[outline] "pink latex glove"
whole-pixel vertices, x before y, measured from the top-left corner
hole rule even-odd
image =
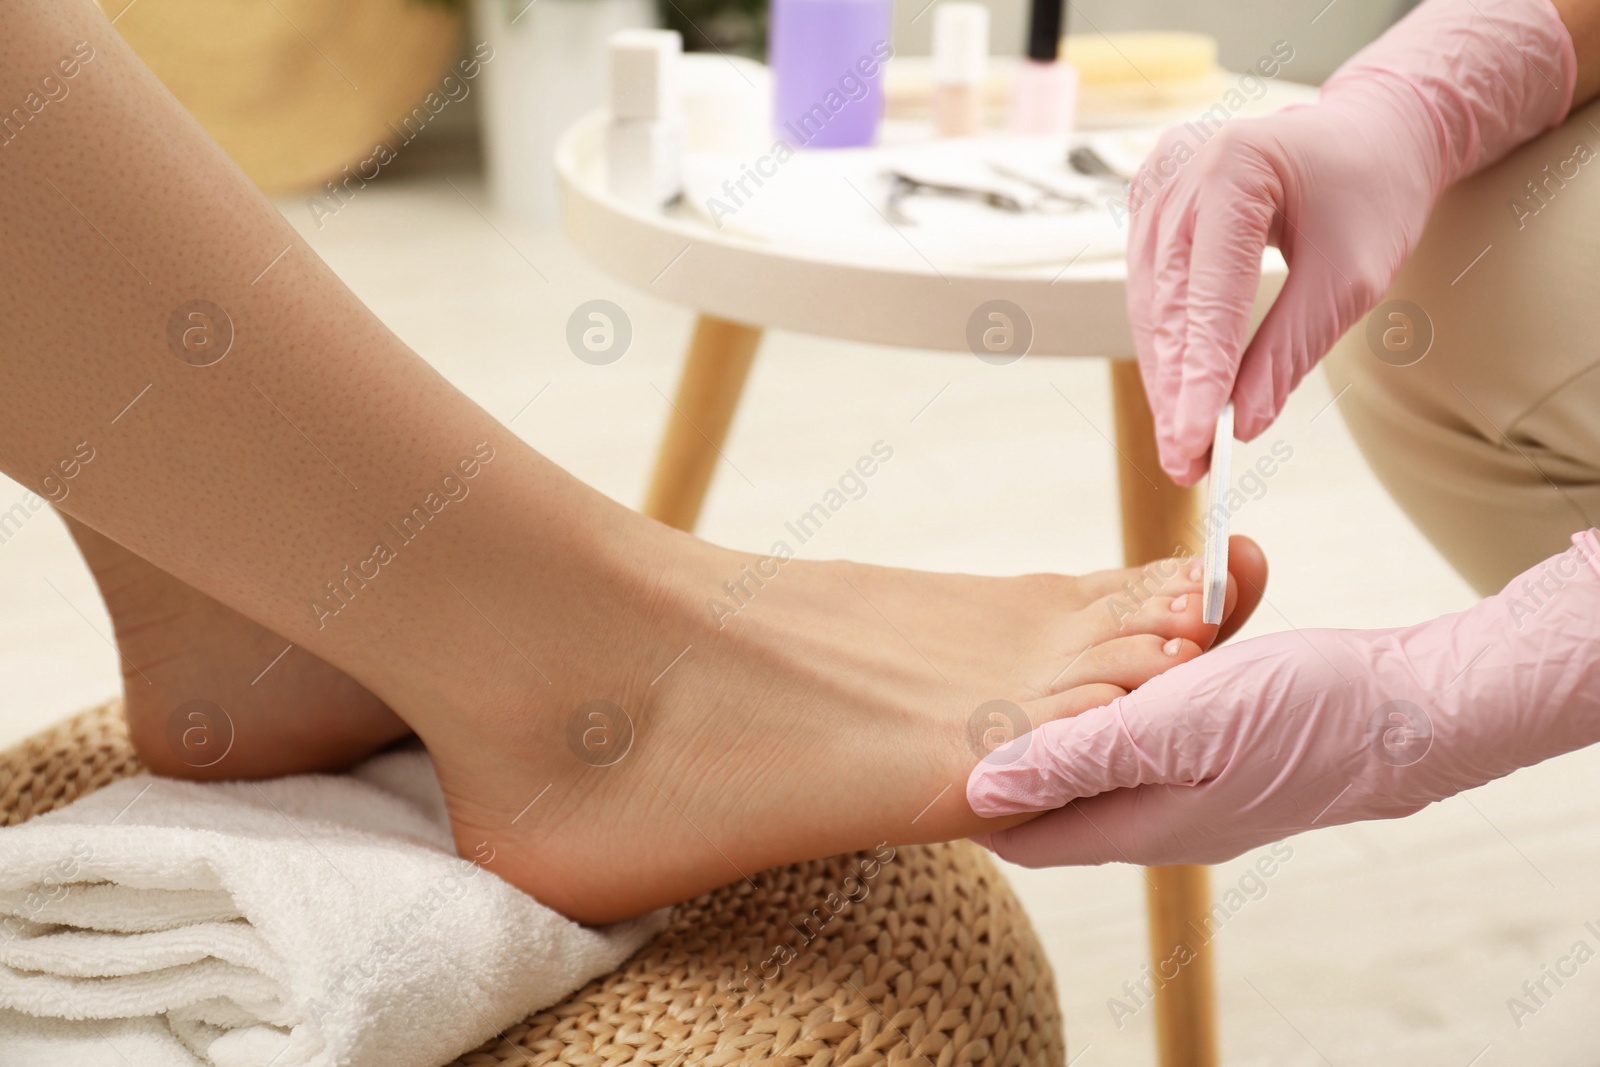
[[[1022,753],[1001,748],[973,770],[966,790],[971,807],[982,817],[1049,811],[1034,821],[978,839],[1006,859],[1027,866],[1132,862],[1147,865],[1219,862],[1309,828],[1408,815],[1433,802],[1557,755],[1600,741],[1600,545],[1591,531],[1574,537],[1575,547],[1541,564],[1467,611],[1401,629],[1289,631],[1226,646],[1167,672],[1107,706],[1037,728]]]
[[[1415,246],[1438,195],[1452,182],[1498,159],[1524,141],[1563,120],[1571,104],[1576,68],[1572,39],[1549,0],[1426,0],[1325,82],[1318,101],[1259,118],[1190,123],[1167,130],[1130,185],[1127,300],[1143,379],[1154,412],[1162,466],[1179,484],[1193,484],[1205,472],[1216,420],[1230,395],[1236,406],[1236,435],[1247,441],[1264,431],[1281,410],[1291,389],[1383,295]],[[1290,268],[1287,282],[1252,341],[1249,331],[1264,246],[1280,247]]]

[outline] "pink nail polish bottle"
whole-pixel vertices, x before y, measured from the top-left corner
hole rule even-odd
[[[1026,55],[1018,63],[1013,75],[1009,129],[1019,135],[1066,135],[1071,133],[1074,125],[1078,79],[1075,68],[1058,57],[1062,30],[1062,0],[1032,0]]]

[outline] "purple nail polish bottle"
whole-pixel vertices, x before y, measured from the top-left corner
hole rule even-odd
[[[771,0],[768,57],[774,85],[774,132],[795,148],[853,147],[874,144],[883,111],[883,64],[893,53],[890,38],[892,0]]]

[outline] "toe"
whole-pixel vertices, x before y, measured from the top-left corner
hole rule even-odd
[[[1172,667],[1197,657],[1205,651],[1200,643],[1181,637],[1166,638],[1155,634],[1141,633],[1113,639],[1088,648],[1060,674],[1047,695],[1028,702],[1023,706],[1034,729],[1046,722],[1073,716],[1110,703]]]
[[[1199,561],[1197,557],[1170,556],[1136,567],[1110,569],[1080,576],[1078,580],[1080,589],[1089,597],[1096,599],[1108,599],[1120,596],[1131,599],[1141,598],[1159,592],[1174,593],[1187,583],[1198,583],[1200,575],[1197,571],[1191,578],[1189,573]]]
[[[1163,618],[1169,611],[1170,602],[1187,594],[1198,595],[1201,588],[1201,567],[1197,561],[1187,558],[1172,557],[1152,562],[1144,567],[1104,573],[1120,575],[1122,579],[1119,585],[1084,607],[1071,626],[1071,636],[1078,641],[1079,648],[1085,640],[1097,643],[1130,633],[1150,630],[1153,620]]]
[[[1106,705],[1126,694],[1129,690],[1109,683],[1092,682],[1033,700],[1022,705],[1035,729],[1047,722],[1075,716],[1092,709]]]
[[[1200,642],[1184,636],[1149,633],[1136,633],[1091,646],[1067,666],[1049,687],[1052,694],[1059,695],[1075,689],[1104,685],[1125,691],[1133,689],[1175,665],[1198,656],[1204,650]]]
[[[1228,580],[1221,626],[1205,624],[1202,619],[1201,565],[1196,561],[1175,559],[1166,562],[1190,564],[1171,575],[1172,567],[1161,568],[1157,563],[1132,573],[1169,574],[1158,585],[1148,584],[1151,594],[1142,597],[1140,587],[1125,588],[1093,605],[1100,640],[1143,632],[1183,638],[1207,648],[1232,635],[1252,614],[1262,601],[1267,577],[1267,563],[1261,547],[1249,537],[1237,536],[1230,539]]]
[[[1230,575],[1228,601],[1225,617],[1216,638],[1218,643],[1232,636],[1251,616],[1263,599],[1268,573],[1267,560],[1261,547],[1249,537],[1237,535],[1229,539],[1229,569]]]
[[[1217,626],[1205,624],[1203,620],[1203,598],[1200,590],[1196,589],[1173,596],[1154,596],[1142,603],[1136,612],[1120,619],[1117,636],[1124,637],[1141,634],[1156,635],[1163,639],[1182,638],[1204,646],[1209,646],[1217,630]],[[1233,599],[1234,593],[1230,585],[1229,602]]]

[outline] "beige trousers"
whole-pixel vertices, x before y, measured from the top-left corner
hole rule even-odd
[[[1509,158],[1446,191],[1415,253],[1378,309],[1342,339],[1324,365],[1345,419],[1374,472],[1416,525],[1474,587],[1487,595],[1521,571],[1568,546],[1570,533],[1600,523],[1600,106],[1599,101],[1575,112],[1563,126],[1522,147]]]

